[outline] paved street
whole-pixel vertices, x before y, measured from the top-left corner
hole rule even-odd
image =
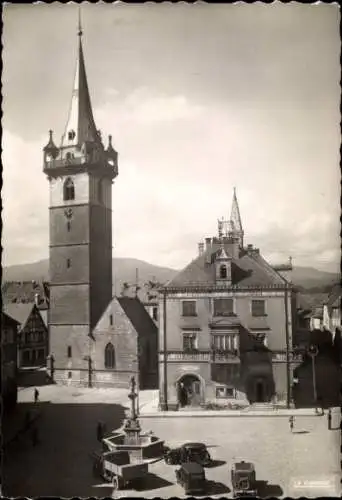
[[[326,417],[296,417],[295,433],[291,435],[287,417],[214,417],[140,418],[143,430],[151,430],[169,445],[175,446],[186,441],[203,441],[208,445],[210,453],[217,462],[215,467],[207,470],[207,477],[210,482],[208,495],[229,496],[230,480],[230,468],[233,461],[241,459],[254,461],[259,482],[260,496],[336,496],[340,491],[333,488],[340,477],[340,431],[328,431]],[[112,496],[112,488],[93,477],[89,453],[99,447],[96,438],[96,425],[99,419],[106,422],[108,431],[121,425],[128,403],[126,390],[106,390],[67,388],[47,386],[40,388],[42,417],[39,421],[40,444],[34,449],[29,442],[6,452],[4,468],[4,494],[8,496],[56,496],[67,497]],[[182,496],[182,490],[175,482],[174,468],[161,461],[150,466],[150,475],[142,491],[121,491],[115,496],[165,497]],[[32,407],[32,388],[19,391],[20,409],[25,410]],[[299,488],[298,482],[301,478],[307,481],[316,480],[316,487],[304,490],[305,484]],[[154,394],[141,392],[140,401],[146,400]],[[290,483],[289,478],[297,482],[297,486]]]

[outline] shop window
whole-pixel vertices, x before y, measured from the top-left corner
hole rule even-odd
[[[229,387],[220,386],[216,387],[216,398],[235,398],[235,389],[230,387]]]

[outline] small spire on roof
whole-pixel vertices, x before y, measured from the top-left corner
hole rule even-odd
[[[233,229],[233,230],[239,238],[240,240],[240,245],[242,248],[243,244],[243,240],[244,232],[242,226],[241,218],[239,208],[236,192],[236,187],[234,187],[233,190],[233,197],[231,213],[230,219]]]

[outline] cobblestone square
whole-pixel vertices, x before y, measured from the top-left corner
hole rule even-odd
[[[170,446],[176,446],[187,441],[201,441],[207,445],[216,466],[206,470],[208,482],[208,496],[231,496],[230,469],[234,461],[244,459],[255,463],[260,496],[305,496],[310,497],[339,496],[340,466],[340,432],[328,430],[326,416],[296,417],[294,433],[290,433],[288,418],[279,416],[252,417],[169,417],[140,418],[143,430],[151,430]],[[121,426],[128,405],[127,390],[102,390],[47,386],[40,388],[40,401],[37,406],[43,412],[39,422],[40,444],[34,449],[28,440],[10,449],[5,453],[3,495],[12,496],[109,497],[137,496],[146,498],[184,496],[182,489],[175,483],[175,467],[166,465],[163,460],[150,465],[150,473],[141,491],[126,490],[114,493],[111,486],[93,477],[90,453],[100,447],[96,439],[96,425],[99,420],[105,421],[108,431]],[[32,388],[20,391],[20,402],[18,408],[23,412],[32,407]],[[141,392],[140,401],[147,401],[152,394]],[[338,426],[338,414],[334,421]]]

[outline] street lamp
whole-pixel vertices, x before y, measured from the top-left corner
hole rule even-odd
[[[313,391],[314,401],[317,406],[317,396],[316,379],[316,375],[315,358],[318,354],[318,350],[317,346],[313,345],[310,345],[308,349],[308,354],[311,358],[312,362],[312,373],[313,387]]]
[[[92,388],[92,361],[91,356],[87,356],[89,355],[85,356],[84,356],[83,360],[88,361],[88,387],[91,388]]]

